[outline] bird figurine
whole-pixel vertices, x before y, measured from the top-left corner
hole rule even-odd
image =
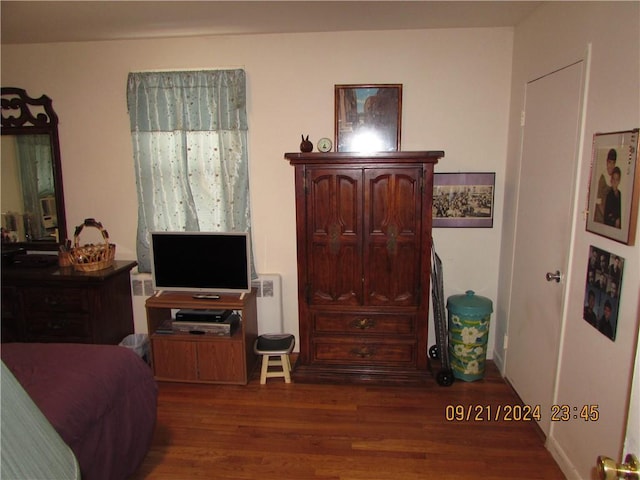
[[[305,153],[312,152],[313,148],[313,143],[309,141],[309,137],[307,134],[306,139],[304,135],[301,135],[302,139],[302,141],[300,145],[300,151]]]

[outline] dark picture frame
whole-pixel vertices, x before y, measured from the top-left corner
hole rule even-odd
[[[402,84],[350,84],[348,85],[335,85],[335,146],[336,152],[373,152],[400,151],[402,105]]]
[[[590,246],[587,264],[587,273],[583,306],[583,319],[608,338],[615,342],[618,321],[618,314],[620,302],[620,295],[625,259],[595,246]]]
[[[634,245],[637,225],[638,205],[638,197],[640,193],[640,175],[638,171],[638,129],[606,133],[595,133],[593,139],[592,160],[588,199],[588,212],[586,224],[586,231],[629,245]]]
[[[495,173],[434,173],[433,206],[433,227],[474,228],[492,228],[494,215],[495,177]]]

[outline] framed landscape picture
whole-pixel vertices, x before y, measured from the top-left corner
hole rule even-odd
[[[384,152],[400,150],[401,117],[402,111],[402,84],[363,84],[361,85],[335,85],[335,147],[337,152]]]
[[[633,245],[635,240],[637,218],[638,198],[640,191],[638,168],[638,129],[625,131],[606,133],[595,133],[593,141],[592,161],[588,200],[588,213],[586,227],[587,231],[609,238],[628,245]]]
[[[495,173],[435,173],[434,178],[433,203],[433,227],[446,227],[469,228],[480,227],[489,228],[493,227],[494,207]]]

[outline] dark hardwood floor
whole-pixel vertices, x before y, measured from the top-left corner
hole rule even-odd
[[[450,387],[440,387],[435,382],[423,387],[392,387],[353,385],[284,384],[282,379],[269,379],[267,385],[261,385],[255,372],[248,386],[198,385],[160,382],[159,387],[158,421],[152,447],[134,479],[228,479],[299,480],[312,479],[335,480],[492,479],[565,479],[547,449],[534,421],[510,421],[495,409],[520,403],[517,396],[501,377],[495,366],[489,361],[484,380],[468,383],[457,381]],[[447,420],[447,414],[455,415],[455,405],[462,405],[463,420]],[[498,416],[498,421],[488,419],[487,415]],[[469,410],[472,418],[465,420]]]

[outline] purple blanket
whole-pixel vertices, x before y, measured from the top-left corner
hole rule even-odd
[[[157,386],[150,368],[131,349],[110,345],[6,343],[2,345],[1,356],[3,361],[64,440],[74,452],[80,466],[83,480],[110,480],[125,479],[135,472],[149,449],[155,427],[157,400]]]

